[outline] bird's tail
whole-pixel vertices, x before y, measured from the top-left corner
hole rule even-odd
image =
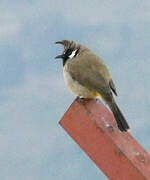
[[[108,104],[113,113],[114,116],[117,123],[118,127],[120,130],[120,131],[124,132],[125,130],[125,132],[129,130],[130,128],[127,122],[119,108],[117,104],[113,101],[114,102],[112,102]]]

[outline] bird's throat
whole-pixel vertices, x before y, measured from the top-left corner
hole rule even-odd
[[[68,59],[69,58],[63,58],[63,67],[65,65]]]

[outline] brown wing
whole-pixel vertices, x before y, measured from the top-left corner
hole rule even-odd
[[[103,61],[93,54],[87,53],[89,54],[83,55],[85,56],[80,57],[80,61],[78,58],[73,59],[72,61],[67,63],[67,67],[66,70],[71,74],[72,78],[79,82],[81,84],[89,89],[94,90],[98,92],[104,97],[112,97],[111,86],[110,88],[109,82],[111,78],[109,71]]]

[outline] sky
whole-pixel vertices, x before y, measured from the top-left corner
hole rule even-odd
[[[0,82],[1,86],[0,91],[0,180],[47,180],[51,179],[56,180],[86,180],[91,179],[100,180],[106,180],[106,177],[58,124],[61,118],[75,98],[68,90],[64,82],[62,72],[62,62],[54,59],[63,49],[59,46],[54,44],[55,41],[66,39],[76,41],[87,46],[104,59],[112,74],[119,95],[116,100],[126,117],[131,127],[131,133],[142,146],[150,153],[150,146],[149,135],[150,123],[149,119],[150,115],[150,53],[149,49],[150,43],[150,1],[144,0],[128,0],[124,1],[120,0],[92,0],[82,1],[78,0],[74,1],[64,0],[30,0],[14,1],[1,0],[0,5]]]

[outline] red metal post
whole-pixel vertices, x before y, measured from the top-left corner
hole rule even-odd
[[[132,137],[130,133],[121,133],[118,129],[114,120],[112,113],[102,104],[93,100],[87,100],[79,101],[81,100],[76,100],[70,107],[61,120],[60,124],[68,133],[79,145],[85,152],[95,163],[103,172],[109,179],[114,180],[150,180],[150,156],[136,140]]]

